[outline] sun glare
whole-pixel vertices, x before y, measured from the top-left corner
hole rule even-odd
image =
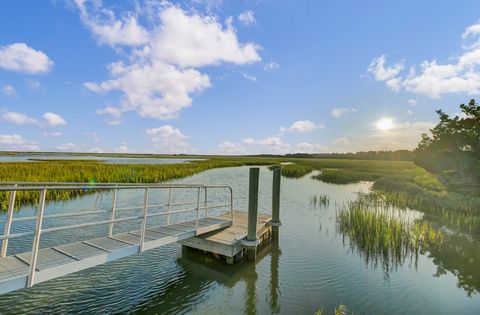
[[[376,126],[378,130],[385,131],[387,131],[393,128],[393,120],[390,118],[384,117],[376,122]]]

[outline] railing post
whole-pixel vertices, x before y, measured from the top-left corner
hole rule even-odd
[[[140,248],[140,252],[143,252],[144,244],[146,229],[147,222],[148,208],[148,201],[149,189],[147,188],[145,188],[144,199],[144,214],[142,224],[141,233]]]
[[[276,167],[278,168],[273,169],[273,173],[272,196],[272,219],[269,223],[272,227],[272,237],[277,240],[279,236],[279,228],[282,224],[280,218],[280,198],[281,176],[281,167]]]
[[[208,209],[207,194],[207,187],[205,187],[204,190],[204,198],[205,214],[205,218],[209,217],[208,216]]]
[[[234,222],[234,215],[233,198],[233,189],[230,187],[228,187],[230,191],[230,208],[231,216],[232,226]]]
[[[167,219],[167,225],[170,225],[170,217],[171,205],[172,189],[170,186],[169,191],[168,203],[167,214],[168,212]]]
[[[115,219],[116,203],[117,199],[118,189],[114,189],[114,191],[112,203],[112,208],[111,219],[112,221]],[[109,225],[109,230],[108,235],[111,236],[112,236],[113,232],[113,228],[114,222],[112,222]]]
[[[195,225],[197,230],[199,226],[199,217],[200,203],[200,199],[201,189],[199,186],[198,188],[197,201],[196,221]]]
[[[247,260],[253,260],[256,258],[257,240],[257,226],[258,204],[259,177],[259,168],[250,168],[249,179],[248,211],[248,219],[247,238],[247,242],[244,243],[247,247]]]
[[[45,207],[46,189],[43,189],[40,194],[39,202],[37,210],[37,215],[35,233],[33,241],[32,247],[29,275],[27,284],[27,288],[33,286],[35,278],[35,273],[37,262],[41,234],[42,224]]]
[[[4,236],[8,236],[10,233],[11,226],[13,218],[14,205],[16,196],[16,190],[12,190],[14,191],[10,191],[9,201],[6,220],[4,228]],[[0,257],[6,257],[7,250],[8,244],[9,239],[4,239],[2,242],[2,247],[0,255]],[[19,185],[15,184],[14,187],[18,186]]]

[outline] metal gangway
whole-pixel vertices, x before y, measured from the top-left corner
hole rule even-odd
[[[28,288],[42,282],[182,240],[227,227],[233,224],[233,189],[229,186],[221,185],[152,184],[98,183],[68,183],[0,182],[0,193],[8,194],[8,208],[4,219],[0,223],[3,227],[3,235],[0,235],[1,246],[0,257],[0,294],[23,288]],[[85,209],[63,213],[49,213],[48,208],[59,203],[55,201],[48,202],[47,193],[60,193],[66,191],[82,191],[85,195],[96,194],[111,196],[111,206],[107,209]],[[38,201],[33,216],[17,216],[18,196],[23,193],[38,194]],[[129,203],[141,205],[119,207],[117,200],[122,193],[128,193]],[[41,243],[56,232],[63,232],[64,237],[48,239],[47,246]],[[27,228],[23,227],[13,232],[15,224],[31,222]],[[28,239],[15,249],[8,242],[16,242],[20,239]],[[183,193],[184,199],[175,202],[174,195]],[[212,191],[216,198],[209,198]],[[90,227],[96,230],[87,232]],[[52,220],[58,224],[48,223]]]

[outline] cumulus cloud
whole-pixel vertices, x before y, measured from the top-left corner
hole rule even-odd
[[[3,121],[19,125],[38,125],[40,124],[38,120],[21,113],[14,112],[6,112],[2,114],[2,119]]]
[[[414,99],[409,99],[408,102],[409,105],[414,106],[418,103],[418,101]]]
[[[465,31],[462,36],[464,40],[469,40],[470,45],[463,45],[464,51],[457,57],[450,59],[450,62],[444,63],[438,62],[436,59],[423,61],[418,67],[413,66],[409,68],[408,73],[403,75],[401,73],[404,68],[403,62],[392,66],[387,66],[385,55],[373,59],[367,70],[368,73],[372,74],[375,80],[385,82],[389,88],[395,91],[402,89],[413,93],[422,94],[434,99],[438,98],[445,94],[454,93],[465,93],[471,95],[475,95],[480,94],[480,24],[475,24],[468,27]]]
[[[40,149],[37,143],[33,141],[30,141],[17,134],[0,134],[0,149],[10,151],[36,151]]]
[[[197,150],[191,146],[188,142],[188,137],[183,134],[178,128],[175,128],[170,125],[166,125],[155,128],[150,128],[145,130],[146,133],[151,136],[151,139],[154,144],[154,146],[159,152],[164,153],[170,153],[174,154],[185,153],[193,153]]]
[[[16,92],[14,88],[10,85],[7,85],[3,86],[1,90],[2,94],[9,96],[13,96],[16,95]]]
[[[212,87],[208,74],[201,73],[199,69],[206,66],[228,63],[239,65],[257,62],[261,60],[258,52],[259,46],[253,43],[239,43],[235,30],[228,21],[224,26],[213,16],[205,16],[195,12],[188,12],[167,2],[159,3],[155,8],[159,14],[154,14],[151,28],[142,27],[138,42],[128,41],[110,40],[89,26],[92,21],[97,25],[118,25],[117,30],[123,30],[129,20],[139,30],[138,14],[147,10],[128,11],[118,19],[112,10],[104,8],[98,3],[87,8],[85,2],[77,0],[77,5],[82,19],[89,29],[103,40],[99,41],[113,45],[122,44],[131,50],[121,50],[121,56],[127,59],[111,63],[107,66],[111,79],[101,82],[84,82],[84,88],[96,93],[107,93],[113,91],[120,91],[122,96],[118,104],[96,112],[113,116],[109,123],[121,123],[123,112],[136,111],[140,116],[161,119],[175,118],[182,109],[192,104],[192,94]]]
[[[249,26],[254,25],[257,23],[255,19],[254,12],[250,10],[246,10],[244,11],[238,15],[238,20],[245,26]]]
[[[59,126],[61,125],[65,125],[68,123],[59,115],[54,113],[48,112],[47,112],[43,114],[43,118],[44,118],[48,126],[53,127]]]
[[[300,120],[295,122],[289,127],[288,128],[282,127],[279,129],[283,132],[310,132],[315,130],[316,129],[321,128],[325,128],[325,126],[323,125],[318,125],[313,122],[310,120]]]
[[[348,113],[352,112],[356,112],[358,111],[354,108],[333,108],[331,111],[331,115],[336,118],[340,118],[344,116]]]
[[[314,144],[306,142],[303,142],[296,145],[296,151],[300,153],[316,153],[327,152],[328,148],[325,146],[318,144]]]
[[[50,127],[54,127],[62,125],[66,125],[66,121],[60,116],[56,114],[49,112],[43,114],[44,121],[39,121],[38,119],[30,117],[22,113],[6,111],[2,114],[1,119],[6,122],[13,123],[19,125],[36,125],[42,127],[48,126]]]
[[[113,151],[115,153],[133,153],[137,152],[135,150],[128,147],[126,143],[124,143],[119,146],[114,148]]]
[[[74,0],[80,13],[80,17],[82,22],[96,37],[99,43],[113,46],[118,45],[130,45],[135,46],[145,44],[148,40],[148,31],[138,23],[137,18],[134,12],[128,12],[119,18],[117,19],[114,11],[101,6],[101,2],[78,0]]]
[[[230,142],[231,141],[224,141],[219,145],[215,153],[217,154],[226,155],[242,155],[247,154],[246,148],[243,145]]]
[[[79,146],[75,144],[70,142],[71,143],[66,143],[55,147],[55,149],[59,151],[70,152],[77,152],[81,149],[80,148]]]
[[[6,70],[26,73],[35,74],[44,73],[49,71],[53,65],[53,63],[46,54],[41,51],[33,49],[24,43],[16,43],[4,46],[0,46],[0,67]]]

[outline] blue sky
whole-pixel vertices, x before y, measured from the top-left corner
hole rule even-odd
[[[412,149],[421,135],[438,121],[434,110],[440,108],[451,114],[458,113],[458,105],[480,94],[480,1],[375,1],[187,0],[178,2],[156,1],[12,1],[1,2],[0,18],[0,150],[106,152],[229,154],[309,152],[341,152],[367,150]]]

